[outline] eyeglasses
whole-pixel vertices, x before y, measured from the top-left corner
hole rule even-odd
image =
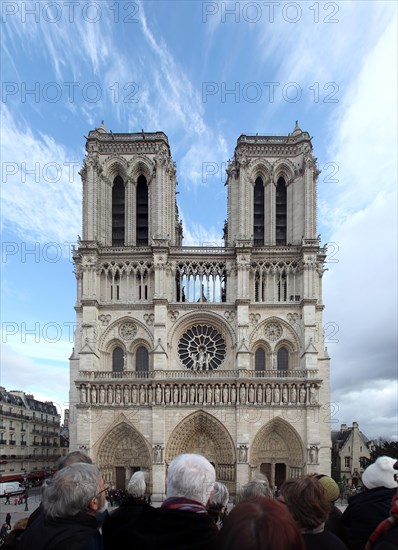
[[[106,493],[108,493],[110,489],[110,487],[108,484],[104,489],[98,492],[95,496],[99,496],[101,494],[105,492]]]

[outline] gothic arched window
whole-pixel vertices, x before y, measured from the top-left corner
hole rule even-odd
[[[264,349],[260,348],[258,348],[255,353],[255,371],[265,371],[266,357]]]
[[[280,177],[278,180],[276,190],[276,244],[287,244],[287,198],[286,183],[284,178]]]
[[[281,347],[277,352],[277,370],[280,371],[287,371],[289,367],[289,353],[286,347]]]
[[[114,180],[112,190],[112,245],[123,246],[125,239],[125,188],[123,180],[119,175]]]
[[[146,178],[142,175],[140,175],[137,181],[136,194],[136,245],[148,245],[148,223],[149,219],[148,214],[148,189],[147,182]]]
[[[112,371],[115,372],[122,372],[124,369],[124,353],[122,348],[118,347],[117,347],[113,350],[112,359]]]
[[[137,349],[136,354],[136,371],[143,372],[147,372],[149,369],[148,353],[147,349],[143,346],[141,346]]]
[[[255,182],[253,194],[253,232],[254,246],[264,246],[264,189],[263,181],[259,176]]]

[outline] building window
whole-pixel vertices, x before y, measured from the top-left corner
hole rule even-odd
[[[123,180],[119,175],[114,180],[112,190],[112,245],[123,246],[125,238],[125,188]]]
[[[259,176],[255,182],[253,194],[253,232],[254,246],[264,246],[264,228],[265,224],[264,219],[264,188],[263,181]]]
[[[258,348],[255,353],[255,371],[265,371],[266,369],[265,370],[266,357],[264,349],[260,348]]]
[[[115,372],[122,372],[124,369],[124,354],[123,350],[119,347],[117,347],[113,350],[112,359],[112,371]]]
[[[345,457],[345,466],[346,468],[350,468],[351,466],[351,457]]]
[[[286,244],[287,234],[287,198],[286,185],[285,181],[283,177],[278,179],[276,190],[276,244]]]
[[[136,198],[136,245],[148,245],[148,188],[146,178],[142,175],[137,179]]]
[[[277,370],[280,371],[287,371],[289,367],[289,353],[285,346],[278,349],[277,356]]]
[[[147,372],[149,367],[148,362],[148,353],[147,349],[143,346],[141,346],[137,349],[136,356],[136,371],[143,372]]]

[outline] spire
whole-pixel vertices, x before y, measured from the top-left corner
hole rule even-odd
[[[294,136],[302,133],[302,131],[300,127],[299,128],[298,120],[296,120],[294,129],[292,135]]]
[[[97,131],[101,133],[106,133],[106,130],[104,124],[104,120],[101,120],[101,124],[99,128],[96,128]]]

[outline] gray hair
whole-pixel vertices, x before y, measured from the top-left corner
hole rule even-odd
[[[236,503],[240,502],[244,500],[252,497],[263,496],[273,498],[273,494],[269,484],[262,479],[253,479],[253,480],[242,486],[236,497]]]
[[[206,505],[215,482],[215,472],[214,468],[206,458],[200,455],[194,454],[182,454],[173,459],[169,467],[167,477],[166,497],[184,497],[201,503]]]
[[[92,464],[92,459],[86,454],[79,451],[73,451],[60,458],[57,465],[57,469],[58,471],[64,468],[69,465],[80,462],[83,463]]]
[[[136,471],[132,476],[129,481],[127,489],[128,493],[135,498],[140,498],[144,496],[146,489],[145,474],[141,471]]]
[[[42,502],[45,515],[53,519],[75,515],[79,512],[86,511],[91,500],[100,493],[100,484],[102,477],[98,469],[95,465],[84,463],[76,463],[65,467],[57,472],[52,479],[49,480],[43,495],[43,500]]]
[[[210,504],[219,508],[223,508],[228,505],[229,497],[229,492],[227,488],[223,483],[216,481],[214,484],[214,491],[210,497]]]

